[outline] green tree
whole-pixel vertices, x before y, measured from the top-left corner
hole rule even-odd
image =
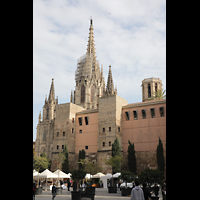
[[[80,161],[81,159],[85,159],[85,150],[83,149],[81,150],[79,150],[79,161],[78,159],[79,165],[79,169],[85,170],[84,169],[84,163],[83,165]]]
[[[127,188],[127,182],[129,182],[129,183],[134,181],[136,177],[136,176],[133,172],[129,171],[123,171],[121,174],[121,176],[117,178],[124,180],[122,181],[125,181],[125,188]]]
[[[162,181],[164,177],[162,173],[159,169],[154,169],[156,170],[151,169],[147,168],[149,169],[145,169],[144,172],[143,170],[139,176],[139,180],[141,183],[145,182],[149,183],[147,184],[150,185],[154,183],[157,183],[162,184]]]
[[[161,140],[159,136],[159,143],[157,147],[157,160],[158,168],[164,175],[165,162],[164,158],[163,145]]]
[[[149,100],[156,100],[165,99],[166,97],[166,93],[165,95],[166,90],[162,90],[158,89],[156,93],[155,91],[152,96],[152,97],[149,98]]]
[[[48,161],[48,169],[50,170],[52,162],[50,158],[47,157],[46,153],[42,152],[40,155],[40,157],[46,157]]]
[[[114,156],[119,155],[120,157],[121,153],[121,146],[120,146],[118,138],[116,136],[116,138],[112,145],[112,157],[116,157]]]
[[[105,161],[106,165],[108,165],[112,167],[112,173],[114,174],[120,171],[121,171],[121,163],[122,159],[121,155],[115,155],[114,157],[110,156],[110,158]]]
[[[47,158],[48,157],[34,157],[33,162],[33,168],[37,171],[41,172],[48,168],[49,162]]]
[[[43,171],[48,168],[49,162],[47,158],[48,157],[40,157],[36,156],[38,157],[34,157],[33,162],[33,169],[34,169],[39,172],[41,173]],[[39,186],[39,174],[38,176],[37,189]]]
[[[112,158],[108,159],[110,160],[110,164],[107,164],[111,166],[112,166],[112,170],[113,174],[121,170],[121,164],[122,160],[121,153],[121,146],[120,146],[118,138],[116,136],[116,138],[112,145]]]
[[[65,145],[63,151],[64,156],[65,156],[64,160],[62,164],[62,171],[66,173],[69,173],[69,167],[68,152],[67,145]]]
[[[102,171],[101,167],[91,161],[87,159],[79,159],[81,160],[77,163],[81,163],[84,167],[85,172],[91,174],[95,174],[100,171]]]
[[[128,147],[128,163],[129,171],[130,171],[136,174],[137,170],[136,161],[136,159],[134,147],[134,142],[132,145],[131,143],[128,139],[129,146]]]
[[[80,169],[76,170],[76,169],[72,171],[72,178],[75,182],[76,183],[72,185],[74,186],[72,187],[77,186],[77,189],[79,189],[79,181],[84,178],[86,174],[84,170]]]

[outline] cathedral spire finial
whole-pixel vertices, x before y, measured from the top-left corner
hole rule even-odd
[[[94,41],[94,36],[93,29],[94,31],[92,23],[92,19],[91,17],[90,21],[89,36],[87,48],[87,54],[93,54],[93,59],[96,60],[95,46]]]
[[[51,101],[55,101],[55,96],[54,85],[54,81],[53,83],[54,79],[53,77],[52,80],[50,91],[49,94],[48,101],[53,102]]]

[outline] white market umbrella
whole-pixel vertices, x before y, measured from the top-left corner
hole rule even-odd
[[[89,179],[92,178],[92,175],[88,173],[85,175],[85,179]]]
[[[100,172],[92,176],[92,178],[99,178],[103,176],[105,176],[105,174],[104,174]]]
[[[43,171],[39,176],[41,178],[47,178],[45,179],[52,178],[58,178],[58,175],[56,175],[47,169]],[[47,180],[46,182],[46,192],[47,190]]]
[[[59,169],[57,169],[53,174],[57,175],[57,177],[62,178],[70,178],[69,174],[67,174],[63,172]]]
[[[39,176],[41,178],[58,178],[58,175],[57,175],[53,173],[47,169],[43,171]]]
[[[37,177],[39,173],[40,176],[40,173],[35,170],[33,170],[33,177]]]
[[[118,178],[121,174],[122,173],[118,172],[114,174],[113,173],[113,178]]]
[[[104,176],[101,176],[100,179],[103,183],[103,187],[106,188],[107,188],[107,180],[111,178],[112,176],[112,174],[108,173]]]

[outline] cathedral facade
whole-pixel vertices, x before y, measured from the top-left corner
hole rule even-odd
[[[92,18],[90,21],[89,36],[86,54],[78,59],[77,68],[75,72],[75,79],[76,83],[75,90],[71,92],[70,103],[58,104],[58,99],[55,98],[54,79],[52,79],[48,99],[46,97],[43,109],[42,118],[40,112],[37,128],[37,133],[35,145],[35,156],[39,156],[43,151],[52,160],[52,164],[51,168],[53,171],[57,169],[56,157],[63,150],[66,143],[69,154],[69,165],[70,169],[78,168],[78,155],[80,150],[84,149],[86,153],[86,157],[101,166],[103,173],[111,172],[111,168],[105,164],[105,160],[111,156],[111,152],[112,144],[117,137],[122,148],[123,157],[127,158],[128,140],[133,143],[134,142],[136,154],[138,172],[147,168],[157,168],[156,154],[156,150],[159,138],[160,137],[164,145],[164,152],[166,152],[166,99],[154,100],[150,100],[158,90],[162,90],[162,81],[158,78],[147,78],[142,81],[142,96],[143,102],[130,104],[124,99],[117,95],[117,90],[114,85],[111,66],[109,66],[108,76],[106,86],[103,75],[103,67],[100,67],[96,57]]]

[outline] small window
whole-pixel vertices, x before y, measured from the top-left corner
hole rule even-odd
[[[111,146],[111,141],[109,141],[109,146]]]
[[[57,137],[59,137],[59,132],[57,132]]]
[[[133,111],[134,119],[137,120],[138,119],[137,112],[136,110]]]
[[[72,135],[74,132],[74,128],[72,128]]]
[[[105,132],[105,128],[103,128],[103,132]]]
[[[151,98],[151,86],[149,82],[148,87],[148,98]]]
[[[149,109],[151,110],[151,117],[154,118],[155,118],[155,108],[153,108]]]
[[[118,132],[120,132],[120,127],[118,125]]]
[[[57,151],[59,149],[59,145],[57,145]]]
[[[126,120],[129,120],[129,111],[127,111],[126,113],[125,111],[125,116]]]
[[[62,149],[64,149],[64,145],[62,145]]]
[[[82,130],[79,130],[79,133],[82,133]]]
[[[160,109],[160,116],[163,117],[164,117],[164,107],[162,107],[158,108]]]
[[[74,123],[74,118],[72,118],[72,123]]]
[[[144,109],[142,109],[142,115],[143,119],[146,119],[146,110]]]
[[[103,142],[103,147],[105,147],[105,142]]]
[[[88,117],[86,115],[85,120],[85,124],[88,125]]]
[[[86,151],[88,148],[88,146],[85,146]]]
[[[109,132],[111,132],[111,127],[109,127]]]
[[[65,132],[63,132],[63,136],[65,136]]]
[[[78,117],[79,122],[79,126],[82,126],[82,117],[80,117],[79,119]]]

